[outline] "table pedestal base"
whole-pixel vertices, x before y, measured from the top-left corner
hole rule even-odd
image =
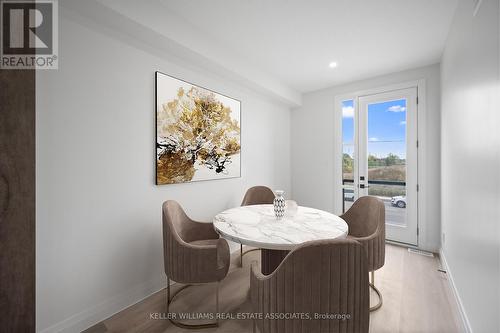
[[[267,275],[271,274],[275,270],[290,251],[286,250],[279,250],[261,249],[261,270],[262,274]]]

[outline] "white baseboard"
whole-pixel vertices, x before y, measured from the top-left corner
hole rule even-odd
[[[164,275],[147,282],[137,285],[126,292],[109,299],[93,307],[71,316],[49,327],[38,331],[40,333],[75,333],[83,331],[125,309],[139,302],[164,288],[166,281]],[[232,254],[239,253],[239,244],[231,242],[230,253]],[[176,284],[174,282],[170,284]]]
[[[466,333],[473,333],[473,331],[469,321],[459,294],[453,279],[452,273],[448,265],[444,252],[441,249],[440,254],[440,258],[443,269],[446,271],[447,279],[448,281],[458,308],[462,323],[462,326],[465,332]]]
[[[124,293],[111,298],[93,307],[87,309],[49,327],[39,331],[39,333],[67,333],[80,332],[123,310],[128,307],[148,297],[164,288],[166,281],[164,277],[160,276],[147,282],[139,284]]]

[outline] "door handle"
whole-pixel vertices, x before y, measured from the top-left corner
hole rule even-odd
[[[369,188],[371,186],[363,184],[359,184],[359,187],[363,189],[365,188]]]

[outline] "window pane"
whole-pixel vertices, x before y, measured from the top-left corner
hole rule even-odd
[[[368,171],[369,195],[376,196],[383,200],[386,206],[386,222],[391,224],[406,225],[406,103],[406,99],[392,101],[368,104]]]
[[[344,185],[343,191],[344,203],[344,212],[351,206],[354,199],[354,185],[353,187],[354,172],[354,104],[353,100],[347,100],[342,102],[342,145],[343,149],[342,168],[343,185]]]

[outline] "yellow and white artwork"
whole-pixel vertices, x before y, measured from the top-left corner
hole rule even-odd
[[[156,71],[156,184],[170,184],[206,180],[240,177],[240,153],[241,149],[240,134],[240,101],[228,97],[172,77]]]

